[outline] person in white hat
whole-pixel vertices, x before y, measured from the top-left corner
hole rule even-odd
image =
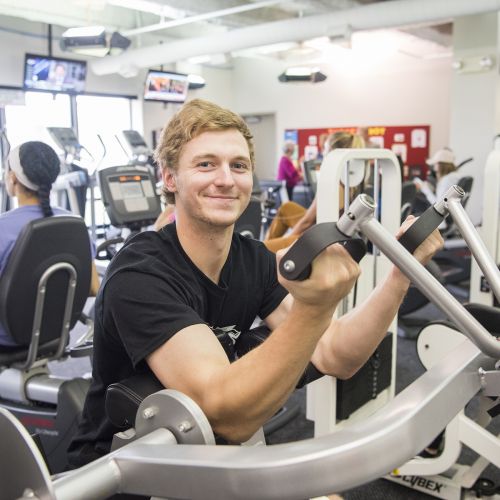
[[[417,178],[413,180],[418,189],[427,199],[430,204],[433,204],[440,200],[449,188],[458,182],[461,176],[456,170],[454,153],[448,148],[444,148],[439,150],[430,158],[426,162],[432,169],[435,173],[437,181],[435,191],[429,183]]]

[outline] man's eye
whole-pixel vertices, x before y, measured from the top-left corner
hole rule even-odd
[[[205,162],[199,162],[197,165],[197,166],[206,168],[211,166],[212,164],[212,163],[208,161],[203,161]]]
[[[237,169],[238,170],[244,170],[248,169],[248,165],[245,163],[239,162],[235,162],[237,163],[233,163],[233,168]]]

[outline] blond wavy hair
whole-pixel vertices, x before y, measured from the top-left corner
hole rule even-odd
[[[238,130],[247,141],[252,169],[254,168],[255,160],[253,137],[245,121],[238,115],[211,102],[200,99],[194,99],[185,104],[172,118],[162,132],[160,140],[154,153],[154,158],[163,171],[168,168],[174,171],[178,168],[179,158],[183,148],[188,142],[203,133],[209,131],[223,131],[233,129]],[[175,204],[175,195],[164,186],[163,195],[167,203]]]

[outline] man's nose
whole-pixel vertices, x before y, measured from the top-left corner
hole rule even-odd
[[[233,178],[232,171],[228,163],[224,163],[217,169],[217,173],[215,181],[216,185],[231,185],[235,183]]]

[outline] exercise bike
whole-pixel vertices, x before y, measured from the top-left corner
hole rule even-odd
[[[82,377],[67,379],[51,376],[48,361],[61,361],[70,356],[76,357],[89,356],[93,346],[87,341],[92,335],[94,323],[82,313],[89,292],[91,276],[91,252],[88,232],[82,218],[72,216],[55,216],[35,220],[27,224],[17,240],[0,280],[0,321],[7,332],[20,346],[0,350],[0,406],[11,411],[37,440],[51,472],[60,472],[66,468],[66,450],[70,440],[75,431],[89,384],[88,380]],[[69,333],[79,319],[86,324],[86,333],[76,347],[68,349]]]

